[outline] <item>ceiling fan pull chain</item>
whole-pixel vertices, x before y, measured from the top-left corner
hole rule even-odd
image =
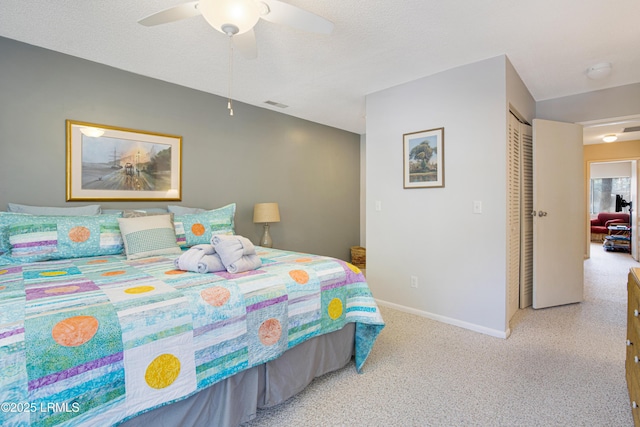
[[[229,36],[229,59],[228,82],[228,103],[227,107],[230,113],[230,116],[233,116],[233,110],[231,92],[232,94],[232,86],[233,64],[233,45],[232,36]]]

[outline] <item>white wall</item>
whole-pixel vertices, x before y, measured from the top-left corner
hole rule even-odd
[[[506,336],[506,180],[507,60],[501,56],[454,69],[367,96],[366,166],[367,278],[375,297],[385,303],[422,315],[496,336]],[[403,189],[402,134],[444,126],[444,140],[445,188]],[[472,204],[474,200],[482,201],[483,214],[472,214]],[[412,274],[418,277],[420,287],[416,289],[409,287]],[[375,201],[381,201],[382,211],[375,211]]]
[[[525,121],[530,124],[532,123],[534,118],[536,118],[536,103],[525,85],[510,61],[506,57],[506,77],[508,108],[518,115],[520,119]]]

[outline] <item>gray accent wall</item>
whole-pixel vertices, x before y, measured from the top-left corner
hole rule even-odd
[[[263,226],[252,223],[253,204],[260,202],[279,202],[282,222],[272,225],[271,232],[276,248],[327,255],[349,260],[350,246],[358,245],[360,240],[360,135],[292,117],[273,111],[235,102],[233,118],[228,115],[226,99],[221,97],[138,75],[103,65],[0,37],[0,210],[5,210],[8,202],[50,206],[80,206],[94,202],[66,202],[66,146],[65,123],[67,119],[182,136],[182,202],[98,202],[105,208],[165,207],[170,204],[213,209],[233,202],[237,203],[236,232],[258,242]]]

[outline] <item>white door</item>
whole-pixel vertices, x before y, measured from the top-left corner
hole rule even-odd
[[[534,180],[533,207],[535,214],[533,224],[534,229],[533,282],[533,309],[543,308],[583,301],[583,264],[584,244],[586,237],[586,215],[584,195],[583,135],[581,125],[533,119],[533,172]]]

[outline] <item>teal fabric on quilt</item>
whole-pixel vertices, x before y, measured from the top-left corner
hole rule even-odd
[[[60,259],[119,254],[123,251],[123,243],[118,224],[119,215],[73,216],[46,216],[11,214],[0,215],[0,234],[4,250],[8,241],[9,247],[3,257],[5,261],[22,262],[30,262]]]
[[[174,223],[177,242],[180,247],[190,247],[199,244],[204,244],[209,243],[213,235],[218,234],[235,234],[235,225],[234,220],[236,208],[236,204],[232,203],[224,207],[200,213],[194,214],[174,215]]]
[[[28,214],[16,213],[0,212],[0,264],[2,264],[3,259],[1,259],[3,255],[8,255],[11,249],[11,246],[9,241],[8,226],[15,223],[22,221],[26,217],[32,216]]]

